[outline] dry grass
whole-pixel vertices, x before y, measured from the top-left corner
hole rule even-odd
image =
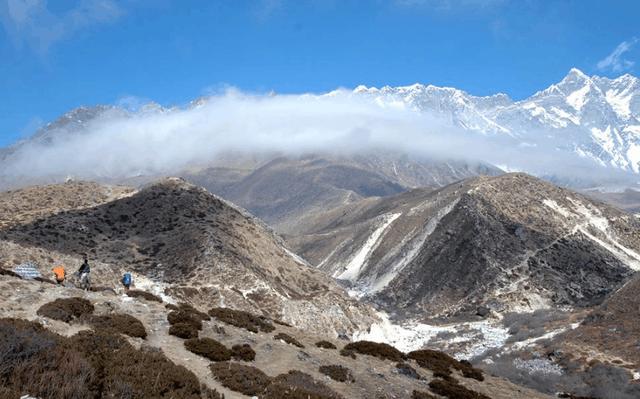
[[[219,342],[210,338],[195,338],[193,339],[189,339],[184,342],[184,345],[187,350],[204,357],[210,360],[219,362],[222,361],[227,361],[231,359],[232,352],[225,346]]]
[[[215,378],[225,387],[236,392],[242,393],[246,395],[252,396],[261,394],[269,384],[271,384],[272,379],[260,370],[254,367],[228,362],[211,363],[210,368]]]
[[[279,333],[274,336],[275,341],[276,340],[281,340],[291,345],[293,345],[299,348],[304,348],[306,347],[295,338],[285,333]]]
[[[267,318],[242,311],[235,310],[227,308],[214,308],[209,311],[209,315],[225,323],[256,333],[260,331],[267,333],[269,333],[275,330],[275,328]]]
[[[95,307],[88,300],[77,297],[73,297],[71,298],[60,298],[43,305],[38,309],[37,314],[41,316],[69,323],[70,322],[84,315],[93,313]]]
[[[347,344],[343,349],[347,356],[355,352],[356,353],[373,356],[385,360],[389,360],[398,362],[405,359],[404,353],[387,344],[368,341],[358,341]]]
[[[135,298],[141,298],[146,300],[149,301],[161,303],[163,302],[161,298],[155,295],[145,291],[139,290],[129,290],[125,292],[127,296]]]
[[[328,376],[332,379],[341,382],[355,382],[355,380],[350,369],[340,365],[325,365],[319,367],[319,372]]]

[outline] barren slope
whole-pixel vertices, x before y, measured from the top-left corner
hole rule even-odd
[[[167,179],[144,189],[132,196],[86,209],[65,211],[24,224],[7,228],[0,232],[5,257],[24,261],[48,250],[51,258],[77,257],[87,252],[92,262],[109,266],[116,270],[133,270],[139,275],[164,284],[168,294],[197,303],[228,305],[266,313],[312,330],[330,333],[349,333],[355,329],[364,328],[375,318],[369,308],[349,298],[339,286],[323,273],[307,266],[304,262],[288,251],[279,238],[255,218],[204,190],[178,179]],[[44,271],[50,266],[41,265]]]

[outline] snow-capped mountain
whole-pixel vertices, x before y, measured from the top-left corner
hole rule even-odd
[[[353,91],[354,95],[367,97],[382,105],[403,105],[417,111],[431,113],[458,127],[487,135],[504,135],[514,138],[524,146],[543,146],[571,152],[604,166],[612,167],[627,172],[640,173],[640,79],[627,74],[615,79],[596,76],[589,77],[574,67],[563,80],[521,101],[514,101],[502,93],[485,97],[476,97],[458,89],[418,84],[400,87],[369,88],[361,85]]]

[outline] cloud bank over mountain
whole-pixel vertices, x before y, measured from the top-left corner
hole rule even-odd
[[[417,85],[397,88],[340,90],[321,95],[293,95],[249,94],[234,90],[195,101],[187,107],[167,109],[151,104],[131,112],[119,107],[102,107],[76,110],[44,128],[32,138],[13,147],[3,155],[2,175],[7,178],[54,176],[101,177],[123,177],[175,173],[189,166],[204,165],[229,152],[252,153],[276,152],[291,155],[324,152],[345,154],[381,150],[399,151],[418,156],[488,162],[509,170],[525,171],[539,175],[578,180],[589,178],[625,178],[634,174],[635,166],[627,158],[619,159],[611,147],[609,158],[594,156],[611,144],[603,134],[609,134],[632,150],[635,142],[622,143],[621,134],[630,129],[624,140],[633,138],[635,118],[631,110],[622,127],[614,124],[621,118],[603,121],[608,128],[586,120],[595,112],[591,107],[601,103],[589,97],[599,89],[591,78],[573,71],[564,81],[516,104],[505,96],[475,97],[456,89]],[[623,95],[631,96],[625,87]],[[575,92],[584,94],[577,99]],[[547,112],[555,112],[552,119]]]

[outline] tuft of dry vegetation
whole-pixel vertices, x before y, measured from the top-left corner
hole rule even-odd
[[[324,384],[313,379],[313,377],[305,373],[293,369],[286,374],[282,374],[273,379],[272,383],[268,385],[260,399],[341,399],[343,397]]]
[[[194,353],[216,362],[227,361],[231,359],[232,352],[225,346],[219,342],[210,338],[193,338],[185,341],[184,345],[186,349]]]
[[[171,325],[180,324],[187,324],[191,325],[198,330],[202,330],[202,320],[196,316],[191,313],[180,310],[176,311],[173,311],[169,313],[167,317],[168,321]]]
[[[321,340],[321,341],[315,343],[315,346],[320,348],[327,349],[337,349],[337,348],[334,344],[330,342],[325,340]]]
[[[242,311],[225,308],[213,308],[209,311],[209,315],[225,323],[256,333],[260,331],[267,333],[269,333],[275,330],[275,328],[267,318]]]
[[[488,396],[466,388],[458,384],[455,380],[453,381],[446,379],[436,379],[428,383],[431,390],[437,394],[450,399],[491,399]]]
[[[254,367],[230,362],[218,362],[210,365],[210,368],[215,378],[225,387],[236,392],[251,396],[257,395],[262,393],[272,381],[271,377],[267,376],[264,372]]]
[[[343,349],[346,353],[358,353],[373,356],[385,360],[389,360],[397,362],[401,361],[405,359],[405,354],[393,347],[387,344],[368,341],[358,341],[347,344]],[[345,355],[349,356],[350,354]]]
[[[279,333],[274,336],[275,341],[276,340],[281,340],[291,345],[293,345],[299,348],[304,348],[306,347],[295,338],[285,333]]]
[[[38,309],[37,314],[40,316],[62,321],[68,323],[84,315],[93,313],[95,307],[88,300],[77,297],[73,297],[71,298],[60,298],[43,305]]]
[[[236,345],[233,345],[231,349],[231,357],[237,360],[248,361],[254,361],[257,353],[253,350],[249,344],[240,344]]]
[[[0,385],[3,389],[1,396],[17,398],[12,392],[28,392],[31,396],[51,399],[118,398],[134,398],[215,399],[223,399],[218,393],[202,387],[196,376],[184,367],[177,366],[160,353],[137,350],[120,336],[109,331],[82,331],[69,338],[52,333],[37,323],[16,319],[0,319]]]
[[[411,352],[407,354],[407,357],[416,361],[420,367],[431,370],[434,374],[434,376],[449,380],[453,369],[460,371],[464,377],[475,379],[479,381],[483,381],[484,377],[481,370],[473,367],[468,361],[458,361],[445,353],[438,351],[425,349]]]
[[[197,329],[191,324],[182,323],[178,323],[173,325],[169,328],[169,334],[183,339],[188,339],[197,338],[199,334]]]
[[[343,382],[356,382],[352,374],[351,370],[346,367],[339,365],[325,365],[319,367],[319,372],[328,376],[332,379],[336,381]]]
[[[139,290],[129,290],[125,292],[127,296],[135,298],[141,298],[146,300],[149,301],[161,303],[163,302],[161,298],[151,293],[145,291]]]

